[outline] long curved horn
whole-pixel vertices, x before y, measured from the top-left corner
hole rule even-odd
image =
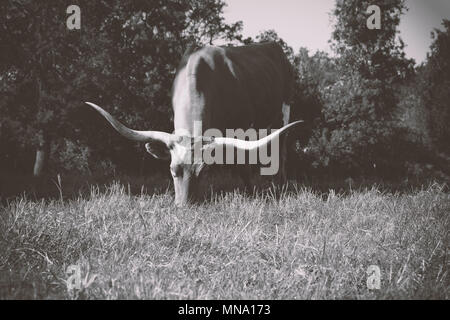
[[[144,142],[148,142],[153,140],[157,140],[169,145],[176,140],[176,136],[165,132],[157,131],[139,131],[131,129],[125,126],[117,120],[109,113],[97,105],[89,102],[84,102],[92,107],[102,115],[120,134],[129,139],[136,141]]]
[[[249,141],[237,139],[233,138],[221,137],[214,138],[214,142],[210,145],[213,147],[218,145],[231,146],[241,150],[246,150],[251,151],[262,147],[266,145],[271,141],[279,136],[284,132],[290,128],[304,121],[300,120],[291,123],[279,129],[267,136],[258,140],[254,141]]]

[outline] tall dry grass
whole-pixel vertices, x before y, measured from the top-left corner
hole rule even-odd
[[[383,192],[377,189],[354,190],[347,194],[340,194],[330,190],[326,195],[296,185],[293,192],[272,188],[248,196],[238,191],[214,193],[203,203],[180,209],[173,206],[173,195],[169,192],[152,195],[132,195],[122,184],[116,183],[103,190],[92,187],[89,196],[81,196],[76,199],[30,200],[25,195],[3,205],[0,212],[0,298],[63,299],[359,299],[449,299],[449,285],[448,236],[449,230],[450,196],[441,185],[435,184],[423,189],[404,193]],[[68,291],[65,282],[69,275],[65,273],[70,265],[78,265],[81,270],[81,289]],[[372,291],[367,288],[367,267],[377,265],[381,270],[381,289]]]

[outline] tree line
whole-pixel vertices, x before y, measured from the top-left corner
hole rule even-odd
[[[219,0],[86,1],[57,1],[8,0],[0,3],[1,20],[0,25],[0,168],[7,171],[24,172],[38,176],[44,173],[71,172],[90,174],[97,172],[110,173],[116,170],[138,173],[151,172],[160,168],[162,164],[148,157],[141,145],[124,141],[97,115],[82,102],[93,101],[105,107],[128,126],[141,129],[172,131],[171,87],[179,61],[187,48],[219,43],[225,45],[240,45],[254,42],[277,41],[283,48],[295,69],[295,88],[291,103],[292,120],[303,119],[306,125],[291,135],[289,167],[293,175],[305,173],[390,176],[395,175],[427,175],[431,169],[439,174],[448,175],[446,162],[449,153],[450,87],[450,20],[443,20],[443,30],[432,31],[433,40],[426,61],[419,65],[405,56],[403,43],[398,34],[400,18],[407,8],[403,0],[385,1],[337,1],[333,10],[334,30],[330,40],[335,56],[319,51],[311,54],[305,47],[296,52],[273,30],[264,31],[254,38],[246,38],[242,35],[243,25],[242,21],[227,23],[224,18],[225,1]],[[68,31],[66,24],[66,7],[76,3],[81,9],[81,29]],[[374,4],[380,7],[382,29],[367,30],[367,6]],[[310,151],[306,157],[301,151],[307,145]]]

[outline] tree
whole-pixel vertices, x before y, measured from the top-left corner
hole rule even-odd
[[[275,30],[271,29],[272,30],[266,30],[259,33],[256,37],[256,41],[259,42],[275,42],[279,44],[288,58],[291,63],[295,62],[294,61],[294,50],[280,37],[279,36]]]
[[[382,166],[389,166],[395,149],[396,127],[393,115],[398,103],[394,89],[412,70],[412,61],[405,58],[403,50],[404,44],[397,36],[400,16],[406,9],[403,0],[386,1],[382,0],[370,1],[348,0],[350,1],[337,1],[334,12],[335,18],[335,29],[333,33],[333,47],[337,55],[337,67],[341,79],[323,90],[324,105],[322,111],[325,123],[324,128],[316,131],[310,143],[318,164],[325,166],[336,165],[354,172],[357,170],[366,173]],[[371,5],[378,5],[381,10],[382,28],[371,30],[367,28],[367,8]]]
[[[332,46],[339,58],[340,63],[343,67],[340,71],[346,74],[357,73],[367,79],[384,81],[388,85],[399,80],[412,70],[412,61],[405,58],[404,43],[398,35],[398,28],[401,16],[407,9],[404,0],[395,0],[391,1],[379,0],[372,1],[366,0],[361,1],[355,0],[346,1],[337,0],[334,12],[335,19],[334,24],[334,30],[332,34]],[[376,4],[380,8],[381,20],[381,29],[368,29],[367,20],[370,14],[366,13],[368,7]]]
[[[243,23],[240,21],[230,24],[225,23],[223,13],[226,3],[221,0],[191,0],[189,3],[190,8],[186,16],[186,20],[187,26],[184,32],[184,36],[193,44],[200,46],[205,45],[214,45],[218,40],[228,43],[241,43],[245,41],[242,36]]]
[[[0,21],[0,81],[0,110],[3,116],[0,120],[1,145],[7,145],[7,159],[16,158],[17,154],[10,146],[17,145],[26,153],[31,149],[35,149],[34,173],[37,177],[43,173],[50,151],[68,145],[64,139],[85,144],[107,158],[114,158],[130,167],[135,167],[125,155],[136,149],[100,124],[95,127],[84,119],[92,117],[91,110],[81,108],[82,102],[91,100],[108,105],[111,111],[130,126],[168,131],[172,130],[171,118],[172,114],[170,93],[173,79],[181,56],[189,44],[201,45],[219,39],[227,41],[239,40],[242,23],[226,24],[223,18],[224,1],[218,0],[208,0],[102,1],[79,0],[75,2],[81,9],[81,30],[68,30],[66,26],[67,4],[50,2],[40,3],[30,0],[9,0],[0,2],[0,14],[5,18]]]
[[[338,77],[335,60],[327,55],[327,53],[318,51],[311,56],[306,48],[300,48],[299,52],[294,56],[295,83],[292,101],[291,116],[292,120],[304,120],[302,126],[298,127],[294,135],[299,138],[295,142],[296,160],[290,162],[297,165],[292,169],[300,168],[303,174],[310,163],[308,157],[305,157],[303,150],[308,143],[313,133],[318,130],[322,129],[324,125],[324,121],[322,113],[324,102],[323,92],[337,81]]]
[[[296,85],[294,91],[292,115],[294,119],[301,119],[305,121],[304,126],[309,134],[312,130],[321,126],[323,121],[322,112],[324,100],[322,93],[329,87],[335,84],[339,77],[335,60],[326,53],[319,50],[311,56],[306,48],[301,48],[294,59],[294,64]],[[309,135],[302,135],[303,143],[307,143]]]
[[[444,19],[442,23],[444,30],[435,29],[432,33],[433,42],[430,47],[430,52],[427,56],[426,62],[419,71],[421,76],[421,88],[422,98],[428,114],[428,127],[434,144],[443,151],[450,153],[449,140],[450,142],[450,129],[448,124],[450,121],[450,63],[449,59],[450,55],[450,20]]]
[[[0,42],[2,49],[2,57],[0,65],[0,72],[3,82],[2,91],[4,98],[0,107],[5,117],[2,122],[20,123],[20,131],[16,132],[18,140],[24,145],[33,145],[36,149],[36,154],[33,172],[35,176],[42,175],[45,161],[48,156],[50,142],[60,127],[62,118],[66,110],[64,106],[67,97],[66,93],[68,89],[65,81],[74,71],[71,67],[71,61],[76,55],[76,50],[69,45],[77,38],[74,34],[67,31],[65,24],[65,17],[66,7],[56,4],[47,2],[38,4],[34,1],[24,0],[2,2],[0,6],[1,17],[6,17],[1,24],[1,35]]]

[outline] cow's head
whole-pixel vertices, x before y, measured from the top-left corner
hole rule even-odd
[[[145,147],[148,152],[156,158],[170,161],[170,172],[173,179],[175,191],[175,201],[176,205],[181,206],[185,204],[194,197],[196,189],[197,181],[202,170],[206,166],[200,157],[196,157],[194,153],[195,148],[200,148],[200,152],[204,148],[211,142],[211,139],[202,139],[202,137],[195,138],[185,135],[182,136],[171,134],[167,140],[159,140],[157,139],[147,140]]]
[[[102,108],[92,103],[85,102],[99,112],[119,133],[125,137],[135,141],[145,142],[146,150],[156,158],[161,159],[170,160],[170,169],[173,179],[175,191],[175,204],[179,206],[185,205],[192,197],[195,193],[197,181],[200,174],[205,165],[201,155],[205,149],[218,147],[229,146],[241,150],[249,151],[257,149],[266,145],[286,130],[303,121],[297,121],[289,124],[265,137],[255,141],[249,141],[232,138],[220,137],[191,137],[187,135],[179,135],[156,131],[138,131],[128,128],[122,124]]]

